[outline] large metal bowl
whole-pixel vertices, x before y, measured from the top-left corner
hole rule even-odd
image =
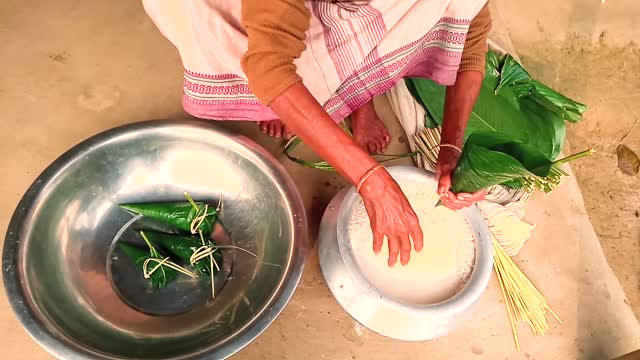
[[[319,259],[323,274],[332,293],[340,305],[357,321],[366,327],[382,335],[403,341],[423,341],[443,336],[454,329],[473,314],[473,306],[478,302],[490,279],[493,263],[492,246],[489,229],[478,208],[474,206],[461,210],[461,214],[470,226],[474,239],[476,250],[475,262],[471,275],[464,288],[452,297],[436,304],[422,305],[404,303],[384,295],[367,279],[360,269],[354,256],[348,234],[349,223],[355,209],[362,201],[353,187],[338,193],[330,203],[322,219],[319,236]],[[436,190],[437,182],[435,176],[425,170],[408,166],[389,167],[390,174],[398,181],[408,181],[420,183]],[[430,239],[428,229],[424,229],[425,241],[446,241],[446,239]]]
[[[229,135],[209,123],[193,121],[175,122],[154,121],[120,127],[98,135],[76,146],[53,163],[34,183],[21,200],[11,220],[4,245],[2,266],[6,291],[15,312],[27,331],[41,345],[58,358],[91,359],[152,358],[158,359],[225,358],[239,350],[266,329],[290,299],[300,279],[307,248],[306,220],[303,206],[294,184],[277,161],[257,145],[244,137]],[[132,308],[119,296],[112,283],[111,243],[116,233],[132,216],[116,206],[121,203],[181,200],[185,190],[198,199],[225,199],[222,219],[236,245],[257,254],[256,258],[236,251],[230,276],[212,303],[191,301],[190,286],[195,297],[206,292],[206,284],[177,282],[159,294],[149,294],[180,310],[165,316],[150,315]],[[141,288],[140,295],[150,290]],[[190,309],[179,308],[186,303]]]

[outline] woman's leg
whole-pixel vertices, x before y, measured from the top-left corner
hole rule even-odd
[[[289,139],[294,135],[280,120],[275,120],[271,121],[261,121],[256,124],[261,128],[262,132],[276,138],[282,138]]]
[[[353,135],[355,140],[362,148],[371,153],[381,153],[386,149],[390,142],[390,135],[387,128],[378,116],[374,109],[373,100],[371,100],[353,112],[351,116]]]

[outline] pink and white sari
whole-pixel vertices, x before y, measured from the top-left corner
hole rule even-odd
[[[340,121],[356,109],[376,96],[388,90],[403,77],[410,76],[429,78],[443,85],[452,85],[455,80],[470,22],[485,4],[487,0],[373,0],[367,3],[343,1],[339,2],[308,0],[306,4],[312,14],[306,38],[306,49],[295,63],[305,85],[335,121]],[[184,85],[183,108],[195,117],[219,120],[243,120],[262,121],[278,119],[276,115],[253,95],[240,65],[240,59],[247,49],[247,36],[240,22],[241,0],[143,0],[144,7],[159,29],[178,48],[184,67]]]

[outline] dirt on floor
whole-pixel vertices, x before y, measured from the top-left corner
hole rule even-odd
[[[564,42],[514,43],[521,60],[533,76],[565,94],[588,105],[583,121],[568,128],[568,138],[572,152],[592,148],[597,151],[593,156],[574,162],[572,166],[584,196],[585,205],[596,232],[600,239],[606,258],[620,281],[634,310],[636,317],[640,318],[640,177],[627,175],[618,168],[616,149],[622,143],[640,155],[640,69],[640,47],[632,41],[625,46],[610,45],[606,32],[601,32],[597,41],[572,33]]]

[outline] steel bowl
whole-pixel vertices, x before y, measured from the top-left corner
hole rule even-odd
[[[348,233],[348,228],[353,212],[362,201],[353,187],[342,191],[335,196],[325,212],[320,226],[319,241],[319,260],[324,277],[334,297],[350,316],[367,328],[382,335],[399,340],[412,341],[423,341],[443,336],[454,329],[471,315],[473,306],[477,303],[488,284],[491,274],[493,262],[492,246],[489,229],[478,208],[474,206],[461,210],[461,214],[471,227],[476,249],[475,263],[469,279],[464,288],[450,298],[438,303],[429,305],[407,304],[385,296],[363,275],[354,257]],[[437,182],[434,175],[422,169],[408,166],[396,166],[388,169],[394,179],[421,183],[436,190]],[[428,229],[425,229],[425,241],[429,241]]]
[[[300,278],[307,249],[307,226],[303,205],[295,186],[280,164],[264,150],[247,138],[228,134],[208,122],[192,121],[152,121],[120,127],[92,137],[64,154],[39,176],[21,200],[10,222],[4,245],[2,266],[5,286],[12,307],[29,334],[55,357],[69,359],[114,359],[137,358],[166,359],[225,358],[241,349],[268,327],[290,299]],[[215,201],[223,197],[222,220],[234,245],[254,253],[255,257],[241,251],[231,251],[232,267],[218,287],[215,299],[211,301],[209,281],[179,280],[155,292],[135,269],[127,273],[113,263],[119,259],[112,242],[117,232],[133,216],[117,206],[122,203],[183,200],[185,190],[194,198]],[[135,279],[114,284],[114,278]],[[136,236],[135,232],[127,231],[121,238]]]

